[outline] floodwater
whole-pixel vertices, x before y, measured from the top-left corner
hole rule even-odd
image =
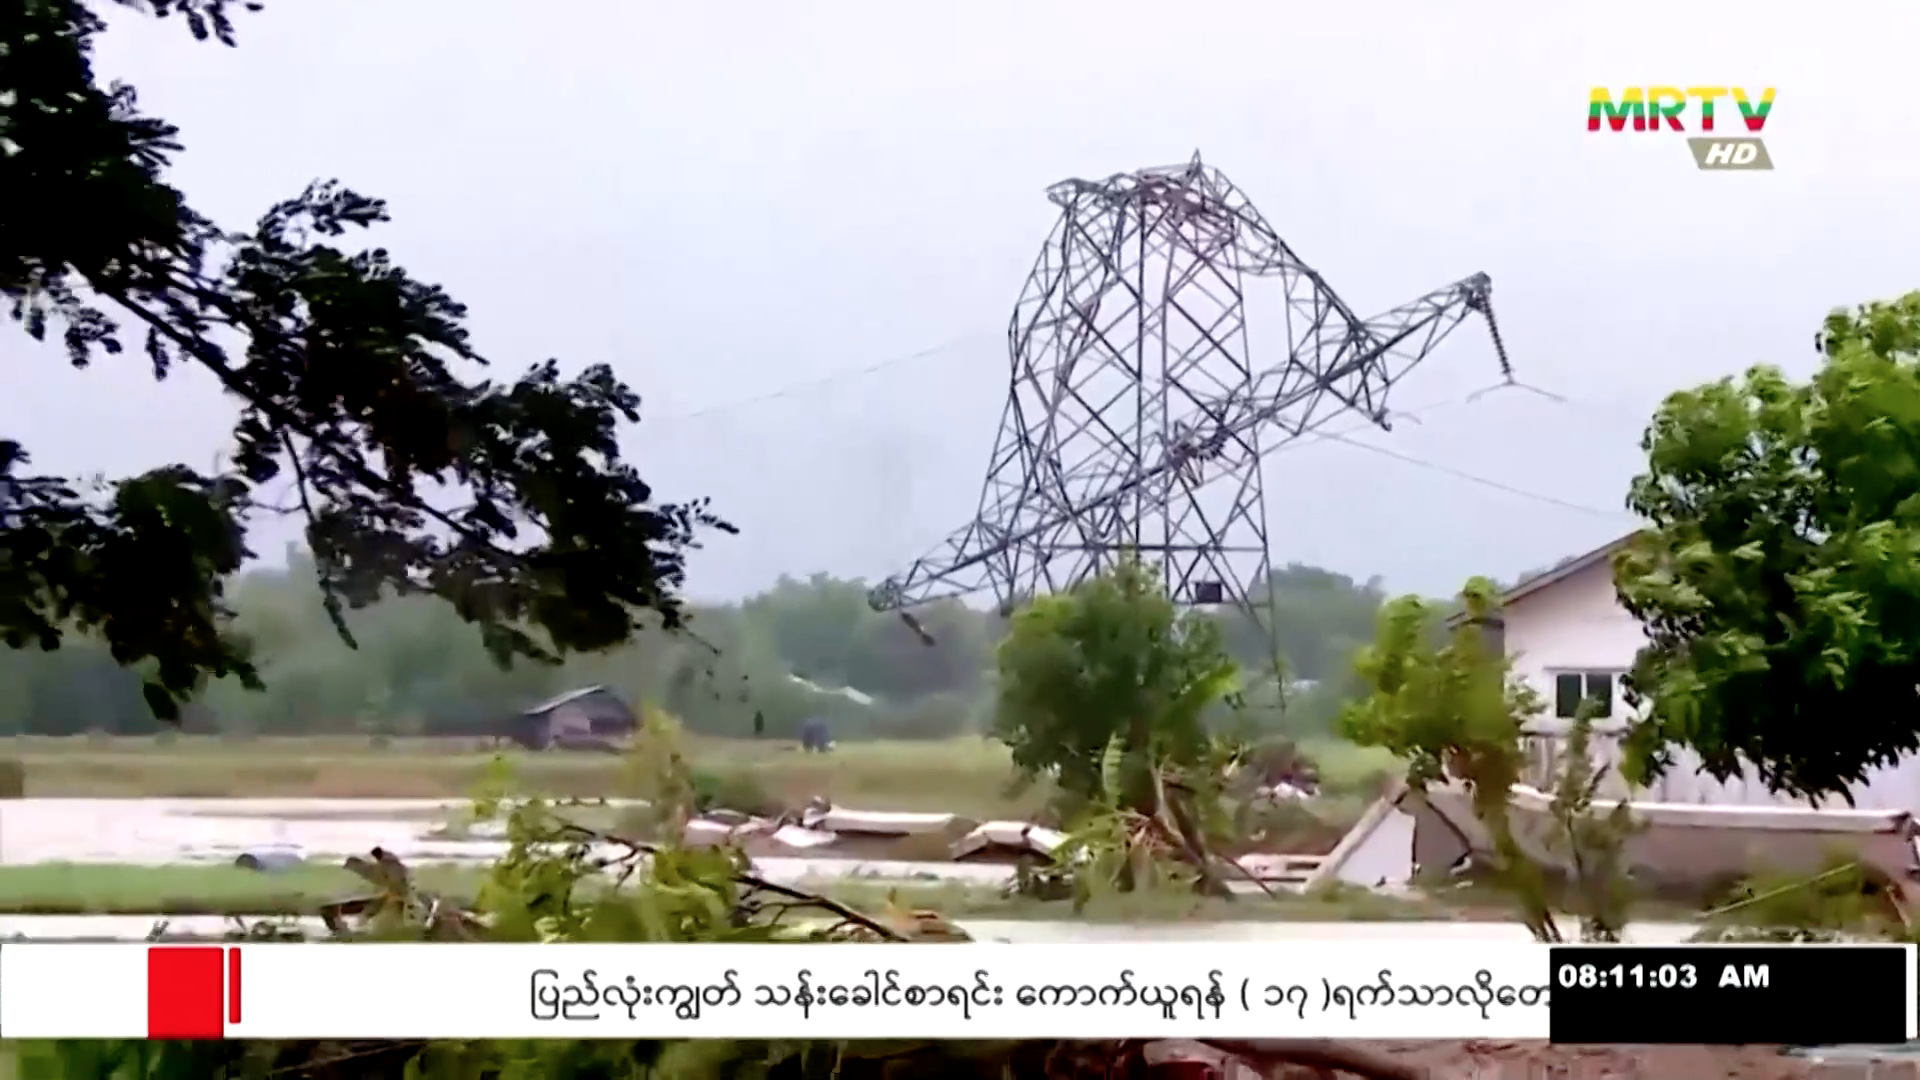
[[[495,839],[444,839],[429,835],[465,813],[465,802],[427,799],[31,799],[0,801],[0,864],[13,865],[43,862],[135,864],[230,864],[242,853],[274,846],[295,848],[312,862],[333,863],[380,846],[410,864],[486,863],[506,852],[506,842]],[[760,873],[777,882],[855,877],[906,880],[932,879],[967,884],[995,885],[1008,880],[1012,870],[1003,866],[934,862],[793,858],[768,858],[755,861]]]
[[[504,842],[485,839],[438,839],[426,835],[464,812],[461,801],[404,799],[25,799],[0,801],[0,865],[46,862],[133,864],[230,864],[242,852],[273,846],[297,847],[310,862],[333,863],[378,846],[413,864],[451,864],[487,862],[505,850]],[[1351,940],[1526,940],[1526,931],[1516,924],[1456,922],[1253,922],[1132,925],[1028,921],[973,921],[960,924],[981,941],[1056,942]],[[756,860],[756,869],[770,879],[789,883],[853,878],[991,885],[1004,882],[1012,871],[1008,867],[938,862],[897,862],[832,859],[772,858]],[[141,939],[161,916],[0,916],[0,939]],[[216,935],[230,926],[224,918],[166,917],[170,932],[185,935]],[[1682,941],[1693,929],[1683,924],[1644,924],[1634,927],[1637,941],[1656,943]]]
[[[505,846],[497,842],[435,840],[427,835],[460,814],[462,803],[436,800],[229,799],[28,799],[0,802],[0,863],[62,862],[156,864],[187,863],[229,863],[243,851],[281,845],[297,847],[314,859],[333,861],[381,846],[408,860],[454,862],[485,859]]]
[[[1298,941],[1348,941],[1369,943],[1435,940],[1501,942],[1529,940],[1527,932],[1515,923],[1450,922],[1210,922],[1118,924],[1031,920],[956,920],[957,924],[977,941],[992,943],[1124,943],[1173,941],[1255,943]],[[0,940],[142,940],[162,922],[169,935],[210,937],[234,928],[234,921],[220,916],[121,915],[117,916],[0,916]],[[1682,924],[1650,923],[1633,926],[1628,937],[1640,944],[1668,944],[1683,941],[1695,928]],[[275,919],[320,934],[325,932],[317,919]]]
[[[228,864],[243,852],[269,846],[295,847],[311,861],[336,862],[379,845],[409,862],[452,864],[487,861],[505,849],[499,841],[437,839],[425,835],[463,813],[461,801],[410,799],[27,799],[0,801],[0,865],[45,862],[148,864]],[[993,943],[1059,943],[1351,941],[1357,943],[1446,940],[1499,942],[1527,940],[1527,932],[1515,922],[1269,922],[1116,924],[1061,921],[963,920],[958,924],[978,941]],[[143,940],[162,922],[169,936],[214,937],[235,927],[234,921],[220,916],[0,916],[0,940]],[[811,859],[761,859],[756,868],[769,878],[794,882],[856,876],[992,884],[1006,880],[1008,868],[948,863],[912,863]],[[1806,1053],[1833,1062],[1910,1059],[1920,1052],[1920,1043],[1902,1047],[1828,1047]],[[1696,927],[1678,923],[1639,923],[1628,929],[1629,942],[1666,945],[1686,940]],[[317,932],[318,920],[284,920]]]

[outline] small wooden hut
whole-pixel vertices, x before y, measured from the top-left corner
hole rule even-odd
[[[514,742],[530,749],[612,749],[633,734],[639,724],[635,714],[623,701],[604,686],[595,685],[566,692],[525,710],[514,721],[511,736]]]

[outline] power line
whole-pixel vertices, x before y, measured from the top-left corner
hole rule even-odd
[[[1617,519],[1631,519],[1632,515],[1623,509],[1610,510],[1574,502],[1514,485],[1462,469],[1388,449],[1352,438],[1355,433],[1378,428],[1375,424],[1362,422],[1338,431],[1315,431],[1275,448],[1262,456],[1272,457],[1323,441],[1336,442],[1381,455],[1401,463],[1438,472],[1495,491],[1590,516]],[[1394,410],[1389,417],[1419,422],[1423,416],[1479,400],[1481,391],[1435,401],[1407,410]],[[1569,407],[1575,404],[1558,395],[1551,395]],[[940,539],[936,537],[921,547],[930,547]]]
[[[1594,516],[1609,517],[1631,517],[1625,510],[1608,510],[1570,501],[1551,495],[1523,488],[1461,469],[1409,455],[1338,434],[1328,434],[1329,439],[1414,466],[1442,473],[1483,487],[1545,504]]]
[[[1275,449],[1278,453],[1320,441],[1331,441],[1365,450],[1403,463],[1437,472],[1492,490],[1592,516],[1615,518],[1632,517],[1625,510],[1608,510],[1567,500],[1548,494],[1527,489],[1465,470],[1358,440],[1352,436],[1377,425],[1361,423],[1341,431],[1313,432],[1303,439]],[[1481,392],[1441,400],[1410,410],[1393,412],[1392,416],[1419,421],[1422,416],[1477,400]],[[1550,395],[1564,405],[1574,404],[1560,395]]]
[[[901,365],[930,358],[989,337],[1000,337],[1000,333],[980,332],[961,336],[938,345],[886,358],[860,367],[844,369],[811,379],[789,384],[761,394],[719,403],[690,411],[649,419],[648,424],[679,422],[737,410],[837,384],[864,378]]]
[[[783,386],[764,393],[648,420],[650,424],[672,423],[726,413],[871,376],[902,365],[925,360],[998,334],[980,332],[961,336],[939,344]],[[1401,463],[1433,471],[1498,492],[1590,516],[1613,518],[1630,517],[1624,510],[1608,510],[1521,487],[1469,471],[1358,440],[1352,435],[1377,426],[1364,422],[1342,431],[1311,433],[1304,438],[1275,449],[1276,454],[1321,441],[1331,441],[1376,454]],[[1423,416],[1477,399],[1477,393],[1443,400],[1410,410],[1398,411],[1391,415],[1418,421]],[[1575,405],[1573,401],[1554,395],[1564,405]]]

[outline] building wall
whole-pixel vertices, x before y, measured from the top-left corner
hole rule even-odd
[[[580,738],[593,734],[591,716],[579,703],[569,702],[548,711],[547,718],[551,737],[557,739]]]
[[[1551,718],[1556,670],[1626,672],[1645,638],[1641,625],[1617,603],[1610,568],[1604,561],[1574,573],[1514,602],[1503,613],[1505,647],[1515,670],[1548,703],[1548,714],[1528,724],[1529,781],[1543,787],[1555,773],[1566,723]],[[1643,801],[1725,805],[1805,805],[1768,791],[1753,773],[1722,782],[1698,771],[1698,756],[1680,750],[1669,770],[1648,789],[1629,792],[1615,774],[1601,788],[1602,797],[1628,796]],[[1860,809],[1904,809],[1920,812],[1920,760],[1910,758],[1875,772],[1852,792]],[[1613,721],[1595,724],[1594,756],[1599,764],[1610,765],[1619,760],[1618,735],[1631,720],[1616,677]]]
[[[1551,718],[1555,672],[1565,670],[1626,672],[1645,638],[1641,625],[1616,602],[1610,567],[1603,563],[1580,570],[1514,602],[1503,611],[1505,648],[1516,672],[1549,704],[1549,715],[1535,720],[1531,726],[1542,733],[1564,730],[1565,724]],[[1613,716],[1622,720],[1628,712],[1616,677]]]

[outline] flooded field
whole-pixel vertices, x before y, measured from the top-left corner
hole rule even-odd
[[[413,864],[481,863],[505,849],[498,840],[436,838],[433,834],[464,813],[464,802],[426,799],[27,799],[0,802],[0,865],[52,862],[111,864],[227,864],[244,852],[270,846],[296,847],[312,862],[335,862],[379,845]],[[1526,939],[1518,924],[1483,922],[1199,922],[1141,925],[1064,922],[972,920],[960,924],[981,940],[1005,942],[1119,942],[1173,939],[1203,941],[1350,940],[1432,940],[1438,937],[1493,941]],[[755,863],[762,874],[783,882],[824,881],[853,877],[992,885],[1012,872],[1003,866],[944,863],[772,858]],[[140,939],[160,920],[176,935],[214,935],[230,926],[218,916],[0,916],[0,938],[71,939]],[[1634,927],[1634,939],[1651,943],[1683,941],[1692,928],[1683,924],[1649,923]]]
[[[271,846],[296,848],[309,860],[331,864],[380,846],[411,864],[477,864],[495,859],[507,849],[504,841],[482,838],[450,839],[434,835],[465,813],[465,802],[427,799],[25,799],[0,802],[0,864],[15,865],[42,862],[121,864],[231,864],[240,854]],[[854,876],[904,880],[932,878],[959,883],[992,884],[1006,880],[1012,871],[1005,866],[795,858],[758,859],[759,871],[774,880],[831,879]]]
[[[212,799],[29,799],[0,803],[0,863],[65,862],[158,864],[186,862],[231,862],[240,852],[268,845],[295,845],[314,857],[343,856],[381,845],[405,858],[431,858],[429,833],[460,812],[461,803],[435,800]],[[441,857],[456,860],[484,858],[491,845],[481,842],[468,852],[457,843]]]

